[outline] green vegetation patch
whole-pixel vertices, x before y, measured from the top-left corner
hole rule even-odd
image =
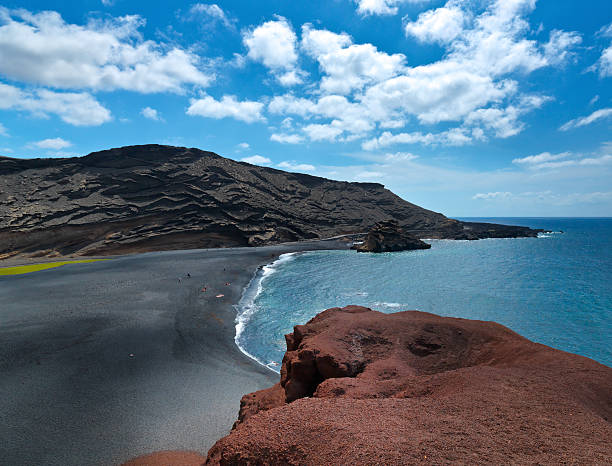
[[[66,261],[52,262],[37,264],[19,266],[0,268],[0,276],[7,275],[17,275],[30,273],[52,268],[58,267],[69,264],[80,263],[89,263],[104,260],[106,259],[90,259],[86,260],[78,260]]]

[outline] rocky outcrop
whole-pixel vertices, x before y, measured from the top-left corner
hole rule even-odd
[[[376,253],[389,252],[395,252],[408,250],[429,249],[431,245],[422,241],[415,237],[407,233],[394,221],[384,221],[378,223],[370,230],[362,243],[351,247],[359,252],[372,252]]]
[[[81,158],[23,160],[0,157],[0,259],[18,254],[31,256],[98,255],[159,250],[238,246],[252,246],[365,232],[377,222],[393,217],[410,233],[418,237],[474,239],[492,236],[535,236],[537,232],[528,228],[478,224],[466,224],[406,202],[379,184],[339,182],[309,175],[290,173],[231,160],[202,150],[156,145],[126,147],[93,153]]]
[[[612,369],[586,358],[556,350],[530,341],[496,323],[449,318],[413,311],[385,314],[361,307],[350,306],[326,310],[287,336],[287,351],[283,361],[280,383],[269,389],[245,396],[241,404],[240,418],[231,434],[217,442],[208,454],[207,465],[279,464],[459,464],[608,464],[612,454]]]

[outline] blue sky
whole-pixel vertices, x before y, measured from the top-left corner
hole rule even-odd
[[[304,0],[188,2],[151,2],[123,0],[3,2],[0,8],[0,155],[31,158],[84,155],[93,151],[133,144],[156,143],[196,147],[238,160],[344,180],[380,182],[407,200],[451,216],[612,216],[612,4],[607,0],[574,1],[498,0]]]

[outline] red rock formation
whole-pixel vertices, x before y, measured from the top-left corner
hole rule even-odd
[[[209,452],[207,464],[329,464],[498,463],[554,463],[611,464],[612,457],[612,369],[585,358],[532,342],[496,323],[449,318],[413,311],[385,315],[362,307],[350,306],[326,310],[287,336],[287,352],[283,361],[280,384],[244,397],[241,404],[240,418],[231,434],[217,442]]]
[[[123,464],[122,466],[203,466],[206,459],[196,452],[182,451],[161,451],[133,459]]]

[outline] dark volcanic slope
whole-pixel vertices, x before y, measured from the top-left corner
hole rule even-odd
[[[295,174],[233,161],[202,150],[155,145],[126,147],[93,153],[82,158],[29,160],[0,158],[0,258],[16,254],[47,255],[71,254],[92,255],[151,250],[253,245],[276,242],[327,237],[341,234],[363,232],[377,222],[391,218],[419,237],[476,239],[482,237],[534,236],[536,232],[527,228],[462,223],[406,202],[379,184],[339,182],[302,174]]]

